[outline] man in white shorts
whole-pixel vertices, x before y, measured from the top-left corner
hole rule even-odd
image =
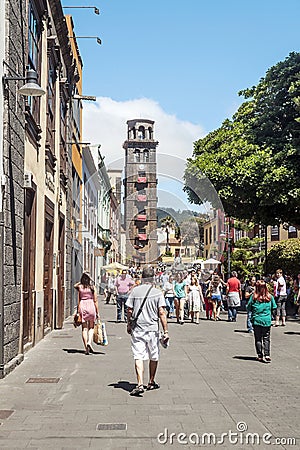
[[[126,303],[127,309],[127,331],[131,336],[131,345],[135,362],[135,369],[137,377],[137,387],[129,394],[133,396],[141,396],[144,392],[143,378],[144,370],[144,361],[149,359],[149,382],[146,389],[149,390],[157,389],[160,387],[155,381],[155,375],[157,370],[159,355],[159,319],[162,325],[164,336],[164,341],[168,340],[167,320],[165,311],[166,303],[162,291],[153,286],[155,272],[152,267],[144,267],[142,274],[142,284],[133,288]],[[148,291],[148,295],[136,322],[136,326],[132,330],[131,323],[131,317],[136,317],[145,297]]]

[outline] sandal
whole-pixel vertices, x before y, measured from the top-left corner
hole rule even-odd
[[[255,359],[259,362],[264,362],[263,357],[258,357]]]
[[[270,363],[271,363],[271,358],[268,356],[265,357],[265,362]]]
[[[154,382],[148,383],[146,390],[147,388],[148,392],[149,390],[153,390],[161,388],[160,387],[160,385],[153,381]]]
[[[141,386],[138,386],[135,388],[130,392],[130,396],[142,396],[142,395],[144,392],[144,388],[141,384]]]

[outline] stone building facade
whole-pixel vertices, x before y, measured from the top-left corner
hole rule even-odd
[[[127,120],[128,131],[127,132],[127,139],[123,145],[125,152],[124,207],[124,226],[126,233],[126,254],[128,263],[140,265],[156,262],[158,257],[157,234],[157,179],[156,150],[159,142],[154,140],[154,121],[146,119]]]
[[[0,96],[1,109],[0,162],[0,267],[0,378],[8,372],[22,359],[19,355],[22,342],[20,334],[21,324],[22,258],[23,211],[24,203],[23,187],[24,169],[25,135],[25,98],[17,94],[17,87],[21,86],[19,81],[8,81],[2,84]],[[0,9],[0,36],[1,80],[3,75],[10,77],[25,75],[23,42],[26,38],[26,26],[24,14],[25,6],[25,1],[16,2],[6,0]]]
[[[22,78],[17,80],[4,79],[0,93],[0,181],[1,185],[0,206],[0,377],[6,376],[23,358],[25,351],[36,344],[50,329],[62,327],[63,321],[71,312],[70,298],[71,280],[71,209],[72,203],[71,188],[72,170],[70,141],[72,137],[70,126],[73,111],[72,98],[78,77],[70,43],[66,22],[61,3],[55,0],[29,0],[17,2],[5,0],[0,9],[0,76]],[[26,66],[36,71],[38,84],[45,90],[43,97],[23,96],[18,93],[26,74]]]

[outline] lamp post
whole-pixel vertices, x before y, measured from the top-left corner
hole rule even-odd
[[[227,238],[227,270],[228,278],[230,277],[231,267],[231,234],[230,219],[228,216],[227,228],[225,231],[221,232],[219,236],[222,238]]]

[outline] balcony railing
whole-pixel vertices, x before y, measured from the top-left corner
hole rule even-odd
[[[138,221],[142,221],[144,222],[148,219],[147,218],[146,214],[139,214],[136,216],[136,220]]]
[[[147,200],[147,196],[144,194],[138,194],[137,197],[137,201],[142,202],[146,202]]]
[[[137,179],[137,183],[143,184],[147,183],[147,177],[145,176],[139,176]]]
[[[138,235],[138,239],[141,241],[146,241],[147,239],[147,235],[143,233],[139,233]]]

